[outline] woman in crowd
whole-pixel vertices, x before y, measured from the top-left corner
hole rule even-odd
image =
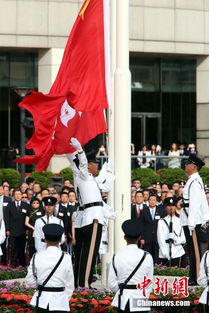
[[[179,168],[180,166],[180,159],[178,157],[180,156],[180,152],[179,151],[176,143],[172,143],[169,151],[168,156],[172,157],[173,158],[169,158],[168,167],[171,168]]]
[[[151,146],[150,152],[151,156],[152,156],[154,157],[150,159],[150,167],[154,170],[155,159],[156,151],[156,146],[157,145],[153,144]]]
[[[27,194],[28,193],[24,192],[22,194],[22,199],[20,199],[24,202],[29,203]]]
[[[147,146],[145,145],[143,145],[141,151],[138,151],[138,159],[137,157],[138,165],[142,168],[149,168],[150,166],[150,162],[151,158],[149,158],[146,157],[151,155],[150,151],[147,151]]]
[[[35,222],[37,219],[43,216],[44,216],[44,212],[42,208],[41,207],[41,201],[37,198],[33,198],[31,201],[30,208],[31,209],[27,212],[25,220],[25,225],[27,226],[28,230],[28,245],[29,255],[30,259],[36,251],[35,247],[35,243],[33,235]]]
[[[156,168],[157,170],[160,169],[164,167],[164,163],[162,158],[157,158],[156,161]],[[156,148],[156,153],[155,151],[156,156],[160,156],[164,155],[164,151],[163,153],[162,148],[160,145],[157,145]]]

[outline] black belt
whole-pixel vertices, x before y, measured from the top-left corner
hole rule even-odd
[[[174,240],[172,239],[168,239],[164,241],[169,244],[171,243],[174,243]]]
[[[125,284],[119,284],[119,289],[123,289],[121,290],[128,289],[137,289],[137,285],[127,285],[124,287],[123,285]]]
[[[98,202],[94,202],[86,204],[83,205],[83,209],[84,209],[96,206],[103,206],[103,202],[99,201]]]
[[[65,290],[65,287],[43,287],[42,285],[38,285],[37,289],[39,290],[37,291],[41,291],[56,292],[61,292]]]

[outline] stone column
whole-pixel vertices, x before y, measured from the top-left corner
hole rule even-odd
[[[197,58],[197,69],[196,78],[197,80],[196,85],[196,89],[197,97],[196,95],[197,103],[197,120],[196,124],[197,136],[196,134],[197,140],[197,150],[200,156],[204,157],[204,160],[207,166],[209,166],[209,121],[208,123],[209,117],[209,56],[201,56]]]

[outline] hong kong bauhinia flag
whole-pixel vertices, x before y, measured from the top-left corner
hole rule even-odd
[[[35,155],[23,157],[15,161],[29,164],[37,163],[36,170],[41,171],[46,170],[49,164],[51,157],[55,154],[63,154],[75,151],[69,144],[70,137],[76,137],[83,145],[99,134],[106,132],[106,124],[104,110],[108,107],[109,71],[109,0],[86,0],[81,8],[66,45],[62,61],[56,79],[47,95],[37,92],[33,92],[18,105],[28,110],[33,116],[35,130],[33,135],[26,145],[27,149],[33,149]]]

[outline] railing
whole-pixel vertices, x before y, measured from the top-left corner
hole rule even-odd
[[[183,168],[184,162],[182,161],[188,158],[188,156],[171,156],[165,155],[157,156],[159,155],[151,156],[144,156],[132,155],[131,158],[131,167],[132,169],[140,167],[143,168],[147,168],[145,167],[151,168],[155,171],[156,171],[161,168],[165,168],[172,167],[170,166],[169,165],[169,161],[172,160],[177,160],[179,161],[175,163],[180,165],[176,166],[178,168]],[[100,168],[104,164],[107,159],[107,156],[97,156],[97,160],[98,158],[100,161]],[[138,163],[138,161],[137,159],[143,160],[141,159],[145,159],[151,164],[148,166],[143,166],[143,164],[142,162],[140,166]],[[175,166],[172,166],[174,168]]]
[[[150,161],[150,166],[149,164],[148,168],[152,168],[155,172],[156,171],[161,168],[168,168],[169,166],[169,160],[173,159],[178,160],[179,160],[179,166],[176,167],[181,168],[183,168],[183,162],[181,162],[189,157],[187,156],[170,156],[166,155],[156,156],[145,156],[131,155],[131,169],[137,168],[140,167],[145,168],[148,166],[143,166],[143,162],[140,166],[137,159],[143,160],[141,159],[145,158],[149,163]],[[108,157],[106,156],[97,156],[97,159],[100,161],[99,168],[101,168],[103,164],[104,164]],[[16,163],[16,170],[20,170],[20,164],[18,163]],[[32,170],[34,170],[34,167],[36,166],[32,166]]]

